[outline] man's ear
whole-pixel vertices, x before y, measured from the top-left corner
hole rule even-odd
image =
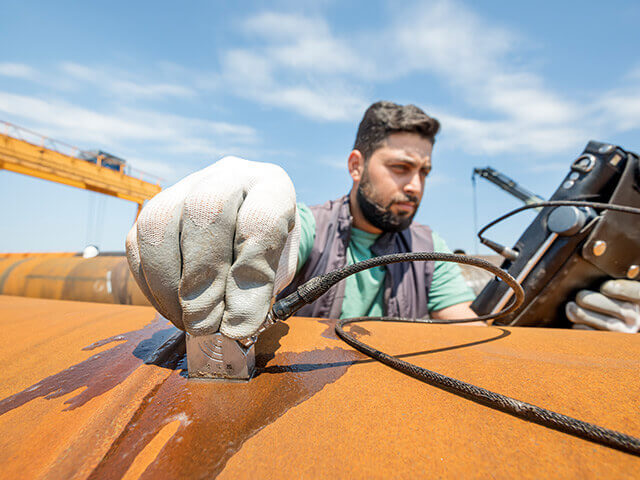
[[[360,182],[364,171],[364,158],[362,154],[359,150],[355,149],[350,153],[348,160],[348,166],[349,172],[354,182]]]

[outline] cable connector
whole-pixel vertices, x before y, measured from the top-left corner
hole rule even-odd
[[[485,238],[481,238],[481,243],[485,245],[489,248],[493,250],[505,258],[511,261],[515,261],[518,258],[519,254],[518,252],[512,249]]]

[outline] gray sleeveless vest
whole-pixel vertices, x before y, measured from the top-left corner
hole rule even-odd
[[[322,205],[310,207],[316,222],[316,233],[313,248],[305,264],[289,286],[278,295],[278,299],[287,295],[311,278],[345,266],[347,248],[350,240],[352,220],[348,195],[339,199],[328,202]],[[434,262],[405,262],[385,266],[386,270],[384,290],[385,312],[386,316],[397,316],[413,318],[428,318],[428,294],[434,271]],[[430,228],[413,222],[409,228],[397,233],[384,233],[376,241],[370,250],[377,256],[390,254],[422,251],[433,252],[433,241]],[[341,281],[313,303],[305,306],[296,313],[297,316],[317,317],[339,319],[345,292],[345,281]]]

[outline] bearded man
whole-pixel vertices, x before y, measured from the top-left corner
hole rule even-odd
[[[376,102],[368,108],[359,126],[354,147],[348,158],[348,167],[353,183],[350,193],[342,198],[309,208],[298,203],[301,221],[301,238],[298,259],[298,272],[293,282],[281,295],[286,295],[312,277],[375,256],[416,251],[434,251],[451,253],[442,238],[426,226],[413,222],[424,192],[425,181],[432,168],[431,157],[439,122],[414,105],[401,106],[390,102]],[[354,275],[339,283],[316,302],[298,311],[297,315],[330,318],[343,318],[361,316],[399,316],[413,318],[472,318],[476,315],[468,308],[475,295],[464,282],[458,265],[448,262],[405,262],[367,270]]]

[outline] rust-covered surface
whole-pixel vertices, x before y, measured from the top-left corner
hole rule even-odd
[[[582,440],[499,412],[422,383],[359,354],[333,336],[332,321],[296,318],[265,333],[257,345],[258,375],[247,384],[192,381],[185,379],[183,349],[176,347],[151,365],[143,362],[176,331],[150,308],[0,296],[1,357],[4,378],[0,385],[0,461],[2,478],[277,478],[422,478],[426,477],[503,478],[639,478],[640,458]],[[364,341],[411,362],[521,400],[640,437],[640,336],[613,333],[546,329],[364,323],[352,328]]]
[[[66,254],[45,254],[30,256],[10,255],[4,257],[0,256],[0,294],[39,298],[133,305],[150,305],[141,291],[130,273],[125,256],[100,256],[86,259],[79,256],[70,256]]]

